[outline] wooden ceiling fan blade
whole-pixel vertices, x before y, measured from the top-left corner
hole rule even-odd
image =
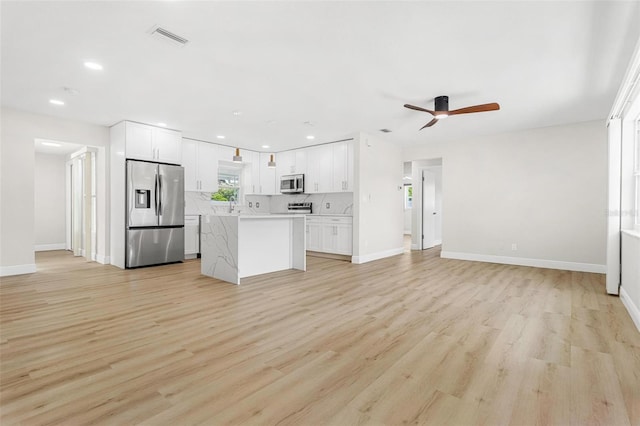
[[[430,115],[435,115],[435,112],[431,110],[430,110],[420,107],[408,104],[404,104],[404,107],[410,109],[418,111],[426,112],[432,114]]]
[[[462,108],[454,110],[448,112],[448,115],[453,115],[471,113],[490,111],[499,110],[500,108],[499,103],[487,103],[489,104],[484,104],[467,107]]]
[[[420,130],[421,130],[427,127],[431,127],[432,126],[438,122],[438,119],[434,118],[428,123],[419,129]]]

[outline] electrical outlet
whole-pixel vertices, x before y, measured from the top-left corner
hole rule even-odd
[[[517,251],[517,243],[512,243],[511,248],[512,251]]]
[[[327,202],[326,205],[326,209],[330,209],[330,202]]]
[[[258,202],[256,202],[256,208],[259,208],[260,207],[260,203]]]
[[[249,202],[248,205],[249,203],[249,208],[252,208],[252,203],[250,200]]]

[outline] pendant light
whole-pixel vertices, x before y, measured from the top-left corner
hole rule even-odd
[[[270,159],[268,163],[268,168],[275,168],[276,166],[276,164],[274,160],[274,154],[271,154],[270,157]]]
[[[242,158],[240,155],[240,149],[236,147],[235,154],[233,157],[233,162],[240,163],[242,162]]]

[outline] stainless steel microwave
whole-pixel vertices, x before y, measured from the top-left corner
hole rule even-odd
[[[293,175],[282,176],[280,182],[280,192],[284,194],[297,193],[304,193],[304,174],[297,174]]]

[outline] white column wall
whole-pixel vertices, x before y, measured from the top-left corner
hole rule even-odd
[[[404,225],[403,198],[403,165],[400,148],[361,132],[354,140],[355,166],[354,219],[353,263],[362,263],[403,253],[403,229]]]

